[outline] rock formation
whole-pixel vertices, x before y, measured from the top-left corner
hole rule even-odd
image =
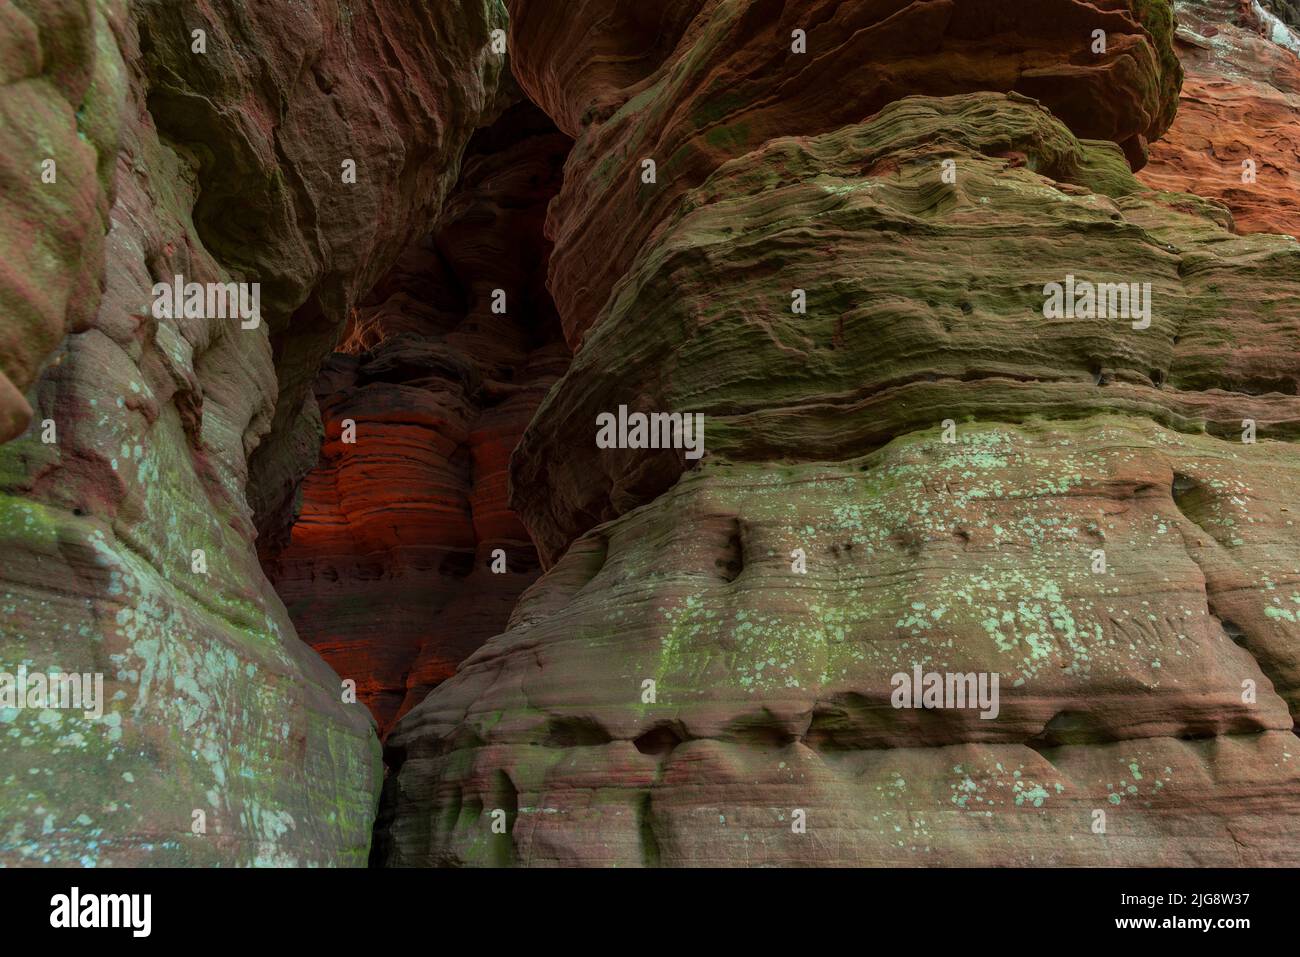
[[[125,3],[96,3],[81,0],[22,1],[0,9],[0,123],[6,131],[6,148],[0,162],[0,242],[5,252],[0,282],[0,404],[0,443],[12,439],[28,426],[32,409],[23,394],[34,382],[45,359],[68,331],[83,331],[96,313],[104,264],[104,235],[107,231],[126,78],[115,34],[121,29]]]
[[[1261,17],[1261,6],[1248,0],[1181,0],[1176,6],[1178,22],[1176,41],[1186,73],[1176,120],[1162,140],[1152,146],[1150,163],[1139,177],[1155,189],[1192,192],[1225,203],[1232,212],[1237,232],[1278,232],[1300,235],[1300,98],[1300,63],[1293,50],[1300,50],[1300,41],[1291,36],[1292,50],[1275,43]]]
[[[1180,81],[1168,5],[1140,0],[992,4],[969,0],[786,4],[679,0],[650,15],[634,2],[565,5],[511,2],[511,58],[521,86],[576,142],[549,217],[550,285],[575,360],[541,405],[512,460],[512,498],[547,568],[498,635],[394,726],[375,855],[386,864],[1003,864],[1300,864],[1300,766],[1293,726],[1300,700],[1296,502],[1300,486],[1300,244],[1287,235],[1237,235],[1222,204],[1145,186],[1132,175],[1173,118]],[[619,410],[704,414],[706,455],[595,446],[597,416]],[[897,691],[928,672],[1000,678],[1000,699],[992,709],[912,707]]]
[[[1300,865],[1300,456],[1300,37],[1296,0],[449,0],[294,1],[14,0],[0,9],[0,617],[0,865]],[[163,306],[155,288],[179,278],[225,294],[257,290],[256,311]],[[32,675],[86,675],[93,701],[32,704]]]
[[[411,247],[359,311],[340,352],[329,360],[315,387],[327,433],[320,463],[303,483],[302,504],[287,549],[264,548],[265,565],[300,634],[342,676],[357,681],[358,695],[378,719],[381,733],[487,639],[501,632],[520,593],[538,576],[538,559],[527,532],[506,503],[507,469],[511,452],[545,394],[567,366],[568,356],[545,285],[548,245],[541,234],[547,204],[556,191],[569,142],[537,108],[523,101],[470,141],[459,182],[433,235]],[[505,294],[494,310],[494,290]]]
[[[136,2],[22,1],[3,12],[5,147],[3,225],[7,270],[1,275],[5,437],[26,418],[10,393],[27,385],[65,327],[71,330],[24,399],[36,411],[26,435],[0,448],[0,671],[102,673],[102,714],[0,705],[6,747],[0,760],[0,860],[8,864],[356,864],[365,862],[381,773],[378,739],[364,706],[344,703],[338,677],[301,641],[257,562],[253,501],[269,515],[317,455],[303,397],[357,302],[406,246],[427,229],[457,175],[458,159],[473,129],[493,115],[504,58],[490,49],[490,31],[505,27],[504,10],[489,0],[421,6],[385,0],[280,4]],[[159,313],[152,288],[177,276],[197,283],[260,282],[260,322]],[[57,180],[40,180],[45,153],[57,159]],[[262,483],[249,490],[250,457],[261,462]],[[114,190],[110,231],[101,234]]]

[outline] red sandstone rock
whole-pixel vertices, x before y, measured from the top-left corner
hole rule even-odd
[[[1024,427],[968,424],[957,444],[942,445],[936,432],[903,437],[871,457],[839,463],[707,464],[650,504],[585,535],[522,599],[505,634],[490,641],[389,733],[390,775],[377,845],[389,865],[488,864],[617,866],[1288,865],[1297,861],[1299,769],[1291,716],[1300,682],[1294,663],[1297,531],[1279,510],[1300,477],[1288,442],[1249,448],[1117,416]],[[895,710],[890,676],[916,667],[939,672],[1000,672],[1002,685],[996,721],[969,710]],[[807,574],[792,574],[789,555],[796,546],[807,552]],[[1109,571],[1093,574],[1088,553],[1104,546]],[[494,810],[504,810],[510,833],[490,832]],[[1256,703],[1242,702],[1242,682],[1259,690]],[[796,810],[805,816],[806,832],[791,829]],[[1099,810],[1106,814],[1104,835],[1092,831]]]
[[[508,104],[487,47],[496,4],[23,1],[0,12],[1,240],[21,271],[0,274],[0,441],[23,429],[30,401],[61,437],[52,446],[32,435],[0,449],[0,663],[105,670],[112,721],[0,713],[14,741],[0,775],[31,782],[0,805],[5,863],[357,864],[365,855],[379,769],[370,718],[293,631],[352,679],[392,737],[379,858],[389,864],[1297,864],[1300,547],[1288,508],[1300,494],[1300,253],[1295,241],[1235,235],[1218,203],[1170,190],[1194,187],[1231,208],[1240,232],[1294,231],[1295,60],[1262,37],[1248,10],[1214,0],[1183,4],[1184,118],[1141,185],[1128,174],[1170,124],[1179,77],[1163,3],[1148,0],[515,0],[512,53],[525,89],[577,140],[546,234],[557,243],[549,275],[540,222],[568,141],[518,107],[472,145],[447,213],[426,243],[470,130]],[[707,457],[595,452],[593,416],[625,404],[705,412]],[[159,320],[147,314],[151,281],[260,279],[267,327]],[[1152,283],[1150,327],[1047,318],[1039,294],[1067,272]],[[998,673],[1005,679],[997,720],[960,710],[898,710],[890,675],[916,668]],[[31,179],[49,142],[64,160],[64,192]],[[1261,153],[1260,182],[1250,191],[1220,170]],[[358,183],[338,182],[340,157],[358,158]],[[808,53],[789,53],[792,29],[807,29]],[[792,316],[796,285],[809,295],[808,315]],[[1258,444],[1238,441],[1243,418],[1260,429]],[[491,552],[504,548],[510,573],[494,575]],[[641,159],[655,159],[654,183],[640,182]]]
[[[526,531],[506,503],[509,456],[547,390],[568,364],[544,282],[548,245],[542,237],[542,218],[557,187],[569,140],[532,107],[522,103],[475,137],[464,162],[464,174],[433,237],[412,247],[376,290],[374,303],[359,309],[343,348],[323,372],[315,390],[327,428],[320,464],[303,481],[301,510],[285,550],[264,549],[265,563],[301,634],[344,677],[352,679],[384,731],[489,637],[501,631],[518,596],[538,575],[538,558]],[[355,422],[356,444],[342,444],[342,422]],[[493,290],[505,290],[505,315],[492,312]],[[493,552],[504,551],[506,573],[493,573]]]
[[[1293,731],[1300,702],[1300,581],[1289,501],[1299,496],[1300,246],[1290,236],[1236,236],[1220,203],[1144,188],[1129,169],[1171,118],[1177,84],[1170,28],[1120,31],[1114,61],[1078,61],[1078,30],[1128,5],[946,3],[690,4],[695,20],[668,19],[672,47],[626,32],[631,6],[604,25],[580,3],[563,13],[518,0],[513,33],[522,84],[577,140],[549,220],[552,290],[576,359],[536,413],[512,461],[512,497],[549,568],[521,599],[506,632],[488,642],[392,729],[376,856],[393,865],[1272,865],[1300,863],[1300,773]],[[706,456],[595,447],[595,416],[620,407],[705,414]],[[894,677],[916,671],[1002,678],[999,706],[986,718],[962,702],[914,709],[893,699]],[[1054,316],[1044,306],[1050,283],[1068,280],[1149,285],[1150,315]],[[794,20],[815,14],[807,62],[785,54]],[[1038,66],[1051,75],[1031,100],[1020,94]],[[645,156],[659,158],[654,183],[636,177]],[[1246,418],[1261,429],[1259,442],[1242,442]],[[1132,4],[1158,20],[1164,4]]]
[[[349,304],[434,217],[471,130],[493,109],[501,59],[487,50],[488,29],[503,22],[494,3],[317,2],[282,4],[140,2],[132,5],[22,2],[0,14],[4,177],[0,216],[6,263],[49,256],[24,278],[12,311],[10,276],[0,274],[0,368],[22,387],[80,308],[87,327],[65,339],[26,396],[57,434],[45,443],[41,426],[0,447],[0,672],[60,670],[104,676],[103,720],[72,710],[0,709],[9,743],[0,753],[0,862],[10,865],[360,865],[366,861],[382,766],[373,721],[363,705],[344,702],[338,676],[302,641],[257,561],[248,464],[286,402],[293,422],[319,356],[341,332]],[[151,285],[178,273],[193,282],[261,281],[264,323],[246,331],[229,318],[155,318]],[[57,192],[30,185],[46,145],[61,151]],[[283,450],[318,453],[309,422],[274,433]],[[100,206],[116,173],[116,195],[102,268],[99,259]],[[340,153],[358,158],[355,189],[338,181]],[[207,29],[207,53],[192,53],[191,29]],[[289,475],[298,467],[277,451],[274,461]],[[51,126],[23,126],[36,110]],[[122,112],[120,144],[109,134]]]
[[[1190,192],[1222,201],[1232,211],[1237,231],[1300,234],[1300,62],[1295,52],[1270,40],[1248,0],[1184,0],[1175,6],[1179,23],[1177,43],[1186,74],[1175,124],[1151,149],[1150,162],[1140,176],[1152,188]],[[1246,182],[1244,162],[1252,161],[1254,181]]]
[[[1173,21],[1166,6],[1137,0],[1041,0],[1012,4],[982,0],[881,0],[869,3],[737,3],[720,0],[675,0],[659,13],[638,12],[642,4],[627,0],[599,16],[580,3],[559,16],[547,2],[519,0],[511,4],[512,54],[520,84],[565,132],[579,137],[547,226],[555,245],[549,283],[571,344],[577,346],[657,224],[720,163],[782,135],[815,135],[860,121],[896,99],[915,94],[941,96],[973,90],[1017,91],[1039,99],[1080,134],[1119,142],[1135,167],[1145,162],[1145,143],[1159,136],[1173,119],[1181,70],[1169,47]],[[657,183],[648,187],[639,176],[645,159],[655,160]],[[806,31],[807,53],[792,53],[792,32]],[[1091,53],[1097,29],[1107,35],[1106,53]]]
[[[0,443],[12,439],[28,426],[31,409],[23,394],[36,379],[44,361],[67,332],[85,329],[99,304],[120,123],[125,93],[125,71],[115,38],[125,19],[125,3],[88,0],[44,0],[36,3],[6,3],[0,11],[0,125],[5,131],[4,149],[0,151],[0,387]]]

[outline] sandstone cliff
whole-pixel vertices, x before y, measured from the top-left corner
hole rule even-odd
[[[319,865],[1299,865],[1300,533],[1300,182],[1300,21],[1295,0],[454,0],[448,1],[13,0],[0,11],[0,735],[0,864]],[[601,446],[595,423],[616,412],[701,414],[704,450]],[[259,284],[257,321],[158,312],[152,288],[177,276],[198,283]],[[9,704],[8,676],[52,671],[104,675],[103,715]],[[933,673],[1000,681],[980,707],[900,704],[898,679]]]
[[[378,853],[388,864],[1297,864],[1300,820],[1294,715],[1300,702],[1295,440],[1300,432],[1300,246],[1291,236],[1234,234],[1226,207],[1180,192],[1150,190],[1132,175],[1173,119],[1180,82],[1169,6],[1150,2],[670,3],[655,17],[629,2],[598,19],[587,4],[511,3],[513,64],[522,86],[576,142],[550,216],[552,292],[576,358],[537,412],[512,460],[512,498],[548,567],[497,636],[393,728]],[[591,440],[596,415],[619,408],[704,412],[707,454],[697,465],[677,451],[599,450]],[[897,709],[891,678],[917,670],[1001,675],[1000,711]],[[1067,319],[1045,313],[1045,286],[1072,278],[1146,288],[1151,314]]]
[[[1236,231],[1300,234],[1300,81],[1300,41],[1289,37],[1290,47],[1276,43],[1261,16],[1265,9],[1249,0],[1183,0],[1176,5],[1179,25],[1175,39],[1186,73],[1176,120],[1164,138],[1152,147],[1150,164],[1139,177],[1155,189],[1187,191],[1223,202],[1232,210]]]
[[[32,427],[0,450],[0,663],[5,671],[102,673],[105,699],[99,720],[71,710],[0,709],[7,745],[0,756],[0,859],[9,864],[363,864],[382,770],[377,736],[364,705],[344,702],[338,677],[301,641],[257,561],[253,501],[275,498],[316,459],[315,442],[300,442],[302,398],[356,301],[430,223],[456,176],[460,153],[474,128],[493,113],[504,58],[490,50],[490,31],[506,25],[498,4],[474,0],[418,8],[407,3],[193,4],[46,1],[5,6],[3,37],[6,187],[0,217],[9,269],[0,276],[4,335],[2,391],[31,383]],[[178,274],[192,282],[260,282],[262,321],[248,330],[230,319],[158,318],[151,287]],[[264,490],[250,495],[250,459],[266,448]],[[0,394],[9,435],[23,426],[24,410]],[[40,161],[47,151],[58,159],[58,180],[42,184]],[[343,180],[343,161],[356,160],[356,183]],[[65,329],[74,331],[35,376]]]
[[[489,638],[501,632],[520,593],[538,576],[539,564],[529,535],[506,503],[509,455],[548,390],[569,363],[545,282],[549,245],[541,235],[546,206],[556,191],[569,142],[534,106],[520,102],[470,141],[461,176],[435,232],[410,248],[357,313],[347,337],[319,377],[315,392],[327,427],[321,460],[303,484],[301,509],[285,549],[263,544],[264,563],[300,634],[342,676],[357,681],[359,696],[379,720],[381,733]]]

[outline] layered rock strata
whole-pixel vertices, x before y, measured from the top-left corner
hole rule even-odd
[[[463,163],[463,174],[434,233],[408,251],[357,314],[342,349],[328,361],[315,389],[327,431],[320,462],[303,483],[301,510],[284,550],[264,550],[264,564],[303,638],[343,677],[351,679],[384,731],[487,639],[503,630],[514,602],[539,573],[538,559],[528,534],[506,502],[509,456],[543,397],[567,366],[568,354],[544,283],[549,246],[541,234],[546,206],[557,190],[569,140],[531,104],[520,103],[473,138]]]
[[[5,191],[5,214],[66,245],[22,279],[36,300],[3,316],[5,374],[20,387],[58,337],[59,322],[86,328],[64,340],[25,398],[36,412],[28,432],[0,449],[0,670],[7,676],[54,672],[103,677],[97,707],[40,708],[1,698],[0,862],[22,865],[363,864],[382,771],[374,723],[362,705],[343,702],[339,678],[303,643],[257,562],[253,508],[248,505],[249,463],[285,406],[296,417],[319,358],[341,331],[351,304],[430,221],[451,183],[469,133],[493,113],[503,58],[490,52],[489,33],[506,25],[498,4],[468,1],[426,9],[403,3],[177,4],[135,3],[21,3],[3,31],[6,68],[18,49],[31,62],[2,95],[47,97],[53,132],[34,149],[18,116],[6,115],[6,174],[27,177],[20,192]],[[193,283],[261,283],[261,321],[159,314],[151,288],[178,275]],[[81,238],[46,226],[47,203],[93,212],[103,203],[115,170],[115,195],[103,266],[97,263],[94,215],[80,220]],[[35,183],[45,149],[59,155],[57,191],[50,200]],[[120,112],[119,144],[95,165],[93,151]],[[98,59],[85,59],[84,24],[94,24]],[[343,160],[356,159],[356,184],[341,179]],[[102,302],[77,291],[103,282]],[[72,145],[72,107],[83,139]]]
[[[603,20],[520,0],[512,5],[512,56],[523,87],[577,140],[551,212],[551,287],[576,359],[536,414],[512,462],[512,497],[548,568],[495,637],[393,728],[376,856],[388,864],[664,865],[859,864],[1298,864],[1299,569],[1295,565],[1300,422],[1300,244],[1287,235],[1236,236],[1222,204],[1144,187],[1130,172],[1172,117],[1178,84],[1168,6],[1157,3],[676,3],[649,20],[620,4]],[[597,449],[595,417],[619,409],[704,413],[706,456],[695,465],[680,450]],[[896,677],[918,673],[998,675],[1001,695],[987,707],[908,707]],[[1111,282],[1114,313],[1051,308],[1051,283],[1060,291]],[[1110,56],[1089,47],[1099,22]],[[807,53],[792,52],[793,31],[806,31]]]
[[[1178,22],[1176,45],[1186,73],[1176,120],[1162,140],[1152,146],[1149,165],[1139,174],[1144,183],[1158,189],[1187,191],[1223,202],[1231,211],[1237,232],[1281,232],[1300,235],[1300,101],[1300,38],[1288,34],[1290,48],[1273,41],[1273,27],[1261,19],[1259,5],[1245,0],[1183,0],[1175,5]]]

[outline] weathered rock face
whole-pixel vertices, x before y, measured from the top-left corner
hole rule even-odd
[[[83,330],[97,309],[104,263],[103,240],[107,231],[126,78],[115,35],[122,27],[126,3],[88,0],[18,0],[0,9],[0,125],[6,132],[6,148],[0,160],[0,245],[6,252],[0,278],[0,424],[0,443],[13,438],[27,428],[32,410],[23,394],[35,380],[42,364],[66,332]]]
[[[1011,5],[980,0],[894,0],[857,4],[682,0],[643,24],[637,0],[623,0],[599,18],[582,3],[560,16],[546,2],[512,4],[513,67],[525,89],[577,142],[548,227],[557,246],[551,263],[551,288],[571,343],[579,342],[657,225],[721,163],[783,135],[815,135],[855,123],[907,94],[946,95],[975,90],[1017,91],[1040,99],[1082,134],[1120,142],[1134,166],[1144,161],[1145,143],[1166,130],[1174,115],[1180,68],[1170,46],[1173,19],[1167,4],[1145,0],[1039,0]],[[656,188],[646,190],[638,172],[645,159],[656,162]],[[1106,53],[1091,53],[1094,30],[1106,33]],[[796,29],[805,33],[808,53],[792,53]],[[603,12],[610,3],[592,0]]]
[[[320,433],[309,434],[311,386],[321,362],[338,341],[352,310],[409,243],[429,226],[456,177],[459,152],[474,129],[497,108],[494,98],[506,58],[490,49],[490,31],[506,27],[501,0],[471,0],[414,6],[393,0],[355,4],[324,0],[303,4],[219,2],[205,12],[166,0],[145,0],[141,41],[150,75],[149,109],[163,135],[195,156],[201,190],[192,215],[196,228],[214,254],[234,273],[255,276],[262,284],[277,372],[277,399],[271,431],[253,455],[249,497],[262,531],[284,521],[285,504],[314,459]],[[201,57],[173,38],[190,36],[194,29],[205,29],[207,53]]]
[[[1298,536],[1289,510],[1300,495],[1300,245],[1289,236],[1236,236],[1221,205],[1146,189],[1129,171],[1171,118],[1178,83],[1165,4],[979,3],[673,4],[639,35],[631,4],[597,29],[578,3],[561,12],[522,0],[512,5],[512,52],[523,87],[577,140],[549,220],[552,289],[576,359],[540,408],[513,459],[512,497],[550,570],[520,600],[505,633],[489,642],[393,728],[377,855],[389,864],[1300,864],[1300,770],[1292,724],[1300,704]],[[695,465],[678,450],[597,449],[596,416],[618,410],[704,413],[706,457]],[[899,698],[895,677],[916,671],[1000,678],[997,704],[920,709]],[[1129,306],[1103,317],[1050,311],[1050,284],[1123,283]],[[1102,16],[1112,55],[1090,59],[1091,29]],[[1032,62],[1051,79],[1035,85],[1008,65]],[[789,53],[793,29],[807,28],[808,53]],[[658,158],[655,181],[642,180],[641,158]]]
[[[342,327],[348,305],[428,223],[456,175],[457,160],[472,129],[492,110],[502,58],[488,54],[488,30],[505,24],[497,4],[317,3],[290,5],[136,3],[128,20],[118,4],[90,5],[101,54],[124,100],[106,264],[96,265],[93,216],[37,277],[50,298],[39,335],[23,310],[4,317],[4,370],[30,369],[76,309],[88,306],[88,328],[66,339],[28,395],[37,421],[26,435],[0,448],[0,671],[102,673],[102,716],[1,704],[0,860],[8,864],[360,864],[366,859],[382,766],[373,721],[361,705],[343,703],[338,677],[295,634],[290,618],[257,563],[253,509],[248,505],[249,460],[286,402],[296,416],[315,361]],[[262,322],[249,329],[232,319],[156,317],[151,286],[178,274],[192,282],[260,281]],[[30,49],[36,34],[13,34],[5,27],[6,65],[15,50],[28,50],[31,76],[59,77],[68,115],[80,101],[86,130],[101,130],[114,113],[57,62],[80,54],[50,42],[43,61]],[[83,146],[59,161],[59,183],[93,212],[112,182]],[[29,179],[39,175],[39,157],[24,140],[6,141],[5,160],[27,179],[5,210],[29,221],[46,214]],[[99,307],[69,292],[102,275],[105,287]],[[76,19],[60,13],[50,36],[77,38]],[[357,184],[339,181],[343,157],[357,159]],[[11,366],[8,343],[22,337],[33,345]],[[287,429],[284,438],[314,457],[318,448]],[[33,22],[77,4],[42,4]],[[6,138],[22,124],[7,115]]]
[[[490,642],[389,734],[390,754],[406,754],[390,798],[389,863],[1031,865],[1295,863],[1300,826],[1296,741],[1282,693],[1295,705],[1296,533],[1279,511],[1300,479],[1289,451],[1182,434],[1131,418],[1104,417],[1046,426],[970,426],[954,446],[913,434],[860,461],[782,466],[712,463],[648,506],[583,537],[522,601],[506,634]],[[1000,713],[990,721],[971,711],[893,710],[891,675],[924,671],[1001,672]],[[495,837],[488,826],[493,809],[505,810],[511,833]],[[1087,558],[1094,547],[1104,547],[1109,571],[1094,576]],[[790,552],[806,550],[808,574],[792,574]],[[1257,704],[1242,704],[1241,682],[1260,689]],[[1107,834],[1091,833],[1095,809],[1107,814]],[[791,832],[796,808],[807,816],[807,834]],[[656,681],[655,702],[642,701],[646,679]]]
[[[1261,19],[1258,5],[1245,0],[1184,0],[1175,5],[1178,17],[1177,44],[1186,74],[1176,121],[1162,140],[1152,146],[1149,164],[1139,177],[1152,188],[1192,192],[1224,202],[1232,211],[1237,231],[1300,234],[1300,87],[1300,61],[1292,50],[1300,50],[1300,40],[1289,35],[1290,49],[1272,40],[1273,28]]]
[[[612,518],[667,487],[686,463],[682,451],[602,450],[572,438],[592,430],[597,414],[620,407],[704,412],[709,451],[733,459],[839,459],[950,417],[1013,422],[1037,415],[1074,417],[1115,408],[1187,427],[1199,422],[1216,434],[1237,436],[1243,416],[1269,422],[1270,436],[1295,436],[1297,413],[1293,327],[1257,317],[1290,315],[1291,246],[1271,240],[1230,241],[1216,220],[1223,212],[1204,203],[1200,216],[1172,216],[1173,206],[1197,207],[1188,198],[1146,199],[1114,151],[1082,146],[1043,111],[1023,102],[979,95],[941,100],[912,98],[889,107],[871,121],[809,141],[785,138],[723,166],[666,221],[609,302],[606,314],[526,435],[515,468],[516,502],[548,561],[596,521]],[[1151,283],[1152,328],[1139,335],[1129,322],[1044,318],[1043,286],[1073,274],[1101,281]],[[1113,264],[1081,256],[1091,234],[1104,236]],[[804,290],[809,315],[791,314],[792,290]],[[945,158],[959,171],[955,188],[939,180]],[[1220,322],[1253,329],[1244,340],[1224,335]]]
[[[1250,0],[1253,6],[1257,6],[1263,9],[1265,16],[1261,19],[1275,18],[1283,24],[1291,28],[1300,28],[1300,4],[1295,0]]]
[[[508,457],[545,394],[566,368],[569,359],[544,282],[549,245],[541,235],[546,206],[558,188],[569,139],[526,102],[511,109],[470,143],[461,182],[449,199],[437,232],[409,250],[357,315],[341,352],[330,360],[315,387],[327,432],[320,463],[303,484],[302,506],[287,549],[264,555],[266,568],[302,636],[345,678],[356,680],[358,695],[379,721],[381,733],[487,639],[501,632],[520,593],[538,576],[539,564],[529,536],[506,502]],[[499,288],[506,296],[494,312],[493,293]]]
[[[17,0],[0,8],[0,575],[0,859],[5,864],[358,864],[366,859],[382,770],[376,729],[386,732],[390,773],[372,860],[390,864],[1299,864],[1300,544],[1292,515],[1300,494],[1300,243],[1294,169],[1300,153],[1294,0],[668,0],[512,0],[511,53],[526,105],[489,40],[507,21],[499,0],[175,4],[169,0]],[[151,313],[153,283],[179,275],[192,282],[260,282],[259,323]],[[703,450],[598,447],[597,419],[620,410],[702,414]],[[69,709],[22,708],[8,677],[49,671],[104,676],[97,703]],[[975,701],[900,701],[898,678],[970,674]],[[1099,284],[1120,315],[1048,308],[1052,285]]]

